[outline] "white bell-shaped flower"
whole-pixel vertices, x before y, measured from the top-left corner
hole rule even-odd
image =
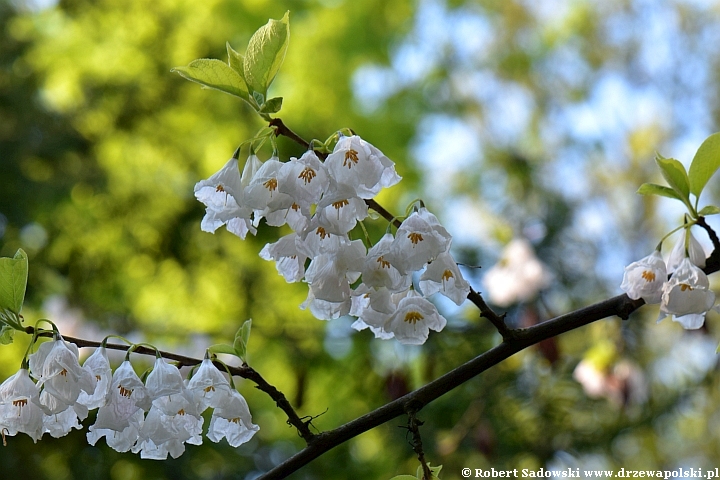
[[[328,233],[342,235],[347,233],[354,228],[358,221],[365,219],[368,215],[368,208],[364,200],[357,195],[354,189],[343,184],[339,184],[332,182],[330,190],[323,196],[322,200],[318,203],[315,215],[320,226],[324,228]]]
[[[329,178],[326,171],[325,165],[321,163],[314,151],[309,150],[299,158],[292,157],[289,162],[284,163],[280,169],[278,176],[278,188],[280,192],[290,195],[298,206],[304,211],[309,213],[311,205],[318,203],[324,192],[328,191],[329,183]]]
[[[135,421],[139,418],[135,414],[139,411],[143,412],[151,407],[151,399],[145,386],[135,372],[127,359],[114,371],[110,391],[106,399],[106,403],[98,409],[96,423],[90,427],[90,432],[97,429],[115,432],[122,432],[132,424],[139,428]],[[104,435],[100,434],[98,438]]]
[[[685,243],[685,231],[683,231],[673,248],[667,260],[667,273],[672,274],[678,267],[684,258],[688,257],[693,264],[700,268],[704,268],[706,264],[706,254],[702,246],[692,233],[692,231],[689,232],[689,242],[686,256]]]
[[[430,263],[420,279],[419,284],[420,288],[426,297],[438,292],[452,300],[456,305],[461,305],[467,297],[470,291],[470,285],[463,277],[459,269],[457,264],[449,253],[441,253],[435,260]]]
[[[622,282],[620,288],[627,293],[628,297],[634,300],[641,298],[648,304],[660,303],[662,295],[662,289],[667,277],[667,272],[665,263],[659,251],[655,250],[653,253],[638,261],[632,263],[626,267]]]
[[[59,413],[75,405],[81,391],[92,392],[94,388],[94,384],[90,370],[81,368],[78,358],[78,349],[76,345],[67,343],[60,338],[49,342],[43,343],[34,354],[30,355],[29,360],[30,370],[38,381],[38,387],[52,397],[44,396],[40,399],[47,406],[51,413]]]
[[[39,389],[29,376],[29,371],[23,368],[0,384],[0,429],[8,436],[14,436],[19,432],[27,434],[36,442],[42,437],[44,430],[43,420],[44,410],[39,398]]]
[[[179,370],[175,367],[167,363],[161,358],[157,358],[152,372],[148,376],[146,383],[146,388],[152,400],[152,405],[139,432],[139,438],[132,450],[136,453],[140,452],[142,458],[165,460],[169,454],[175,459],[185,451],[184,442],[198,445],[202,443],[201,437],[203,420],[198,411],[197,405],[191,392],[187,390]]]
[[[380,191],[383,186],[389,186],[395,183],[400,179],[394,171],[394,164],[377,149],[354,134],[353,136],[341,136],[336,145],[332,154],[327,157],[325,163],[329,176],[338,183],[352,187],[360,198],[367,199],[372,198]]]
[[[198,413],[202,413],[208,408],[216,408],[230,392],[231,388],[229,382],[223,374],[213,363],[210,359],[204,359],[199,367],[193,376],[189,381],[187,387],[191,393],[197,405]]]
[[[402,222],[393,241],[387,260],[403,274],[417,271],[436,258],[450,247],[452,237],[438,221],[436,217],[425,208],[421,207]]]
[[[401,343],[406,344],[417,345],[424,344],[429,335],[429,330],[440,331],[444,328],[447,322],[445,318],[439,314],[436,306],[413,290],[410,290],[407,295],[399,301],[397,309],[390,319],[384,327],[385,331],[392,332],[397,340]]]
[[[341,301],[330,301],[317,298],[316,299],[311,285],[306,300],[300,305],[300,309],[304,310],[309,308],[314,317],[321,320],[332,320],[348,314],[351,307],[351,299],[349,296]]]
[[[490,302],[501,307],[506,307],[518,302],[525,302],[531,300],[543,289],[551,284],[553,277],[547,266],[538,259],[531,244],[525,239],[518,238],[513,240],[506,246],[498,263],[487,271],[482,282]]]
[[[363,264],[362,274],[363,284],[372,287],[379,288],[384,287],[393,292],[406,291],[409,287],[413,277],[409,274],[402,274],[391,263],[387,258],[389,255],[394,238],[392,234],[387,233],[369,250]]]
[[[266,260],[275,260],[277,271],[283,276],[288,283],[298,282],[305,276],[305,262],[308,257],[298,250],[296,241],[297,237],[296,232],[282,237],[277,242],[270,244],[266,244],[259,253],[260,257]]]
[[[246,162],[242,178],[238,169],[238,160],[231,158],[222,169],[207,179],[197,183],[195,187],[195,195],[197,199],[206,205],[206,214],[201,223],[201,229],[212,234],[222,225],[227,225],[228,231],[244,239],[248,232],[257,233],[251,222],[252,209],[242,204],[244,189],[249,181],[248,176],[255,173],[260,163],[255,155],[251,155]]]
[[[83,368],[89,370],[95,385],[94,389],[90,392],[81,391],[76,403],[84,405],[89,409],[95,409],[105,404],[106,398],[111,386],[112,376],[112,372],[105,346],[100,346],[84,362]]]
[[[390,290],[384,287],[377,288],[372,288],[363,283],[358,286],[356,290],[352,292],[352,303],[350,314],[359,318],[350,326],[354,329],[360,331],[368,328],[372,331],[376,338],[385,339],[389,339],[394,337],[394,333],[383,330],[385,326],[397,309],[397,304],[393,301],[393,297],[400,296],[391,294]],[[405,292],[402,296],[406,296]]]
[[[217,443],[224,437],[232,447],[236,447],[250,440],[259,429],[258,426],[252,423],[252,418],[247,403],[242,395],[232,388],[229,393],[224,394],[219,398],[220,402],[214,409],[207,435],[208,439]]]
[[[686,257],[680,263],[668,281],[664,284],[660,308],[660,315],[659,320],[668,315],[673,315],[673,320],[679,323],[686,329],[698,329],[703,325],[706,313],[712,308],[715,302],[715,293],[709,289],[709,282],[706,274]]]

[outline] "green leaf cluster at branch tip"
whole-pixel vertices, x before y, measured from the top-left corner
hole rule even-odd
[[[249,339],[251,328],[252,320],[248,318],[242,325],[235,334],[233,345],[223,344],[216,344],[208,348],[208,352],[214,354],[222,353],[236,356],[246,363],[247,355],[247,346]]]
[[[709,204],[698,211],[698,204],[699,198],[708,181],[720,167],[720,132],[711,135],[701,144],[694,157],[688,170],[676,159],[666,158],[657,153],[656,162],[669,187],[650,183],[646,183],[640,186],[637,193],[643,195],[656,195],[678,200],[684,203],[692,219],[696,219],[701,216],[713,215],[720,213],[720,208]],[[695,197],[695,201],[691,203],[690,193]]]
[[[289,12],[286,12],[282,19],[276,20],[271,19],[254,33],[250,39],[244,56],[237,52],[227,42],[228,64],[216,59],[198,59],[183,67],[176,67],[170,70],[191,81],[198,83],[207,88],[215,89],[243,99],[255,109],[262,118],[269,120],[269,115],[278,112],[282,105],[282,97],[267,98],[267,92],[282,64],[287,51],[289,40]]]
[[[0,325],[0,344],[7,344],[12,342],[13,330],[23,330],[21,313],[26,290],[28,274],[28,261],[26,253],[22,249],[18,249],[13,258],[0,258]]]

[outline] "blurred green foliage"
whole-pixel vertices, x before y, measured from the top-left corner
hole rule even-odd
[[[499,342],[496,333],[470,306],[449,312],[450,326],[421,348],[405,348],[351,332],[347,318],[324,324],[298,308],[307,293],[303,285],[289,285],[256,253],[279,233],[265,227],[244,242],[222,229],[212,236],[199,230],[203,207],[192,197],[193,184],[218,170],[238,146],[264,124],[242,101],[186,81],[169,70],[198,58],[226,59],[225,42],[243,46],[258,27],[290,10],[292,33],[287,58],[268,95],[285,97],[280,117],[304,138],[324,138],[343,127],[350,127],[396,161],[404,182],[379,196],[379,202],[398,215],[419,194],[454,234],[458,257],[469,264],[493,265],[500,246],[516,235],[532,237],[540,257],[556,274],[556,283],[540,301],[509,308],[508,320],[522,326],[617,293],[623,265],[648,253],[678,213],[661,200],[633,195],[640,183],[659,180],[652,159],[655,150],[682,160],[718,125],[720,57],[713,48],[720,7],[712,2],[575,1],[559,2],[490,1],[329,0],[273,1],[64,0],[53,4],[0,0],[0,256],[11,256],[21,246],[31,259],[26,320],[50,317],[64,333],[96,339],[113,332],[156,343],[159,348],[198,355],[212,343],[229,343],[245,318],[254,319],[248,354],[252,365],[322,431],[333,428],[435,378]],[[420,411],[426,458],[453,479],[462,467],[479,468],[632,468],[715,467],[720,454],[720,405],[713,322],[701,332],[686,333],[670,322],[653,326],[654,309],[648,307],[627,322],[608,319],[518,354]],[[35,479],[98,478],[254,478],[303,446],[269,398],[244,382],[240,387],[261,430],[250,443],[234,450],[225,444],[190,447],[180,459],[157,463],[87,445],[83,431],[33,444],[27,436],[13,437],[0,452],[0,471]],[[300,479],[381,479],[418,470],[399,418],[335,449],[291,477]],[[593,399],[572,376],[581,359],[592,365],[601,388]],[[2,377],[16,372],[25,343],[19,334],[14,345],[0,349]],[[282,157],[302,154],[300,147],[280,138]],[[720,187],[711,179],[707,194],[717,200]],[[376,221],[370,233],[379,239],[386,226]],[[476,286],[482,273],[468,272]]]

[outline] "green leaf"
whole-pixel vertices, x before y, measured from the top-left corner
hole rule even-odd
[[[185,78],[200,84],[206,87],[215,89],[241,98],[247,101],[249,98],[248,89],[243,77],[227,64],[217,59],[198,59],[193,61],[186,67],[175,67],[171,71],[176,72]]]
[[[701,144],[692,161],[688,172],[691,193],[698,197],[709,180],[720,167],[720,132],[711,135]]]
[[[399,475],[397,476],[393,477],[389,480],[418,480],[418,477],[409,475]]]
[[[230,67],[235,71],[244,79],[244,74],[243,65],[244,57],[233,49],[229,43],[230,42],[226,42],[226,47],[228,55],[228,62]]]
[[[637,194],[644,195],[657,195],[675,199],[682,200],[678,194],[671,188],[655,184],[647,183],[643,183],[637,191]]]
[[[0,329],[0,344],[5,345],[12,344],[13,340],[15,329],[8,325],[3,325]]]
[[[20,248],[13,258],[0,258],[0,311],[4,310],[8,310],[14,314],[19,316],[23,303],[26,289],[28,274],[28,261],[26,253]]]
[[[704,207],[697,213],[701,216],[706,216],[720,214],[720,207],[715,206],[711,205],[709,205]]]
[[[259,109],[259,113],[263,113],[272,114],[277,113],[281,109],[283,98],[281,97],[275,97],[266,101]]]
[[[233,346],[225,344],[216,344],[209,347],[208,350],[211,353],[217,354],[222,353],[237,356],[237,353]]]
[[[233,345],[237,355],[244,361],[246,357],[247,347],[251,330],[252,320],[248,319],[241,326],[236,333]]]
[[[249,42],[243,63],[244,76],[250,89],[265,95],[284,59],[287,50],[289,39],[289,12],[287,12],[281,20],[269,20],[267,24],[263,26],[254,33]]]
[[[443,467],[442,465],[436,467],[432,467],[428,462],[428,466],[431,472],[432,478],[431,480],[435,480],[439,479],[439,474]],[[424,473],[422,467],[423,466],[419,466],[417,472],[417,479],[422,479],[424,475]]]
[[[674,190],[679,194],[681,199],[689,201],[689,196],[690,190],[688,176],[684,166],[677,160],[671,158],[667,159],[658,154],[656,160],[663,176],[673,190]]]

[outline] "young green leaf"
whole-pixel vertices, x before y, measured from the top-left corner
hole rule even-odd
[[[237,356],[237,353],[233,346],[225,344],[216,344],[211,346],[207,349],[210,353],[217,354],[222,353]]]
[[[289,39],[289,12],[286,13],[281,20],[269,20],[267,24],[258,29],[250,39],[243,63],[244,75],[249,88],[253,91],[266,95],[268,89],[283,62],[287,50]]]
[[[642,195],[657,195],[675,199],[682,200],[678,194],[671,188],[655,184],[648,183],[644,183],[639,188],[636,193]]]
[[[715,206],[711,205],[709,205],[704,207],[697,213],[701,216],[708,216],[713,215],[720,214],[720,207]]]
[[[272,114],[276,113],[281,109],[283,98],[281,97],[275,97],[268,100],[260,107],[259,112],[260,113]]]
[[[675,190],[679,195],[681,199],[689,201],[689,196],[690,190],[688,176],[684,166],[677,159],[665,158],[658,154],[656,160],[663,176],[673,190]]]
[[[0,329],[0,345],[7,345],[12,343],[14,335],[15,329],[8,325],[3,325]]]
[[[23,303],[26,289],[28,274],[28,261],[26,253],[20,248],[16,253],[13,258],[0,258],[0,311],[7,310],[19,316]]]
[[[711,177],[720,167],[720,132],[711,135],[703,142],[697,151],[690,165],[688,176],[689,176],[690,190],[696,197],[699,197],[703,189]]]
[[[243,65],[244,57],[233,49],[229,43],[230,42],[226,42],[226,47],[228,55],[228,62],[230,67],[235,71],[244,79],[244,74]]]
[[[232,68],[228,64],[216,59],[198,59],[193,61],[186,67],[175,67],[171,71],[176,72],[186,79],[200,84],[206,87],[215,89],[241,98],[247,101],[249,100],[248,88],[243,78]]]
[[[418,480],[418,477],[410,475],[399,475],[397,476],[393,477],[389,480]]]
[[[253,320],[249,319],[243,323],[236,333],[233,346],[235,350],[237,355],[244,361],[245,361],[247,349],[251,328],[252,321]]]

